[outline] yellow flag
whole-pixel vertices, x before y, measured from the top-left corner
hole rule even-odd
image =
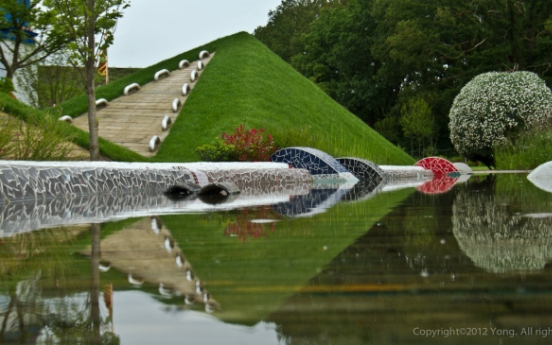
[[[98,73],[103,76],[106,76],[108,68],[107,50],[104,50],[101,55],[99,64],[98,65]]]

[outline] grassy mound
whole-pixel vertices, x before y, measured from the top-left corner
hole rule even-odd
[[[413,164],[415,160],[393,145],[329,97],[315,85],[296,71],[252,36],[246,33],[239,33],[214,42],[216,54],[202,75],[154,159],[158,161],[195,161],[199,159],[194,151],[197,146],[210,143],[224,132],[230,133],[242,123],[247,128],[263,128],[274,137],[276,144],[282,147],[299,145],[315,147],[335,156],[355,156],[368,159],[380,164]]]
[[[230,133],[242,123],[247,128],[263,128],[273,136],[278,147],[305,146],[317,148],[334,156],[354,156],[371,160],[379,164],[411,165],[415,160],[385,139],[355,116],[334,101],[315,85],[292,68],[250,34],[242,32],[231,36],[225,37],[153,65],[109,84],[97,88],[97,98],[114,99],[121,96],[125,87],[133,81],[143,85],[151,81],[155,72],[161,69],[176,70],[181,59],[196,60],[200,51],[205,49],[216,54],[205,70],[156,155],[152,160],[160,162],[187,162],[200,160],[194,150],[199,146],[210,143],[224,132]],[[124,148],[100,139],[100,150],[102,154],[115,160],[132,161],[147,161],[148,159]],[[86,95],[80,95],[59,105],[53,113],[75,116],[87,112]],[[76,143],[87,148],[88,140],[78,131]]]

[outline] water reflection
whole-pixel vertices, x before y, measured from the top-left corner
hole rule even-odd
[[[461,248],[474,262],[477,266],[494,273],[527,273],[541,271],[552,258],[552,218],[548,216],[536,217],[529,214],[533,209],[530,204],[524,204],[514,198],[502,195],[496,191],[495,177],[491,175],[479,183],[472,183],[458,192],[453,205],[453,232]]]
[[[551,195],[534,187],[521,175],[472,177],[466,184],[435,183],[447,187],[432,194],[421,193],[417,187],[388,192],[381,184],[350,188],[311,189],[309,200],[305,193],[252,207],[182,214],[163,214],[103,224],[76,228],[48,229],[1,238],[0,250],[0,342],[27,343],[73,343],[77,342],[139,344],[162,342],[175,345],[188,338],[200,343],[348,344],[453,343],[548,343],[550,339],[535,332],[552,326],[552,273],[550,266]],[[426,337],[420,336],[420,330],[445,330],[465,328],[486,330],[487,335]],[[531,328],[534,333],[521,336]]]

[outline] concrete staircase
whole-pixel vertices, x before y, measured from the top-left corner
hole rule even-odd
[[[190,93],[185,96],[181,95],[183,84],[188,83],[192,91],[198,79],[192,82],[190,76],[193,70],[196,70],[199,78],[203,72],[205,67],[215,54],[211,53],[208,57],[190,63],[190,65],[182,69],[176,69],[167,76],[155,80],[152,74],[152,81],[144,85],[138,90],[110,101],[107,106],[99,107],[97,111],[97,116],[99,124],[99,136],[127,148],[147,157],[155,156],[155,150],[150,150],[150,142],[155,134],[162,143],[168,134],[169,130],[162,130],[162,123],[165,116],[169,116],[172,124],[176,119],[181,108],[173,112],[173,103],[177,97],[183,106]],[[88,131],[88,121],[87,112],[73,119],[73,124],[83,130]],[[200,71],[197,65],[201,61],[204,66]]]

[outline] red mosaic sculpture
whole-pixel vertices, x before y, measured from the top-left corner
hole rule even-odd
[[[458,169],[449,161],[445,159],[438,157],[427,157],[415,163],[415,166],[420,166],[424,168],[433,172],[434,176],[445,175],[454,172],[458,172]]]
[[[459,177],[452,177],[445,174],[443,174],[434,177],[431,181],[424,182],[426,183],[416,188],[421,192],[425,194],[439,194],[444,193],[450,190],[455,184]]]

